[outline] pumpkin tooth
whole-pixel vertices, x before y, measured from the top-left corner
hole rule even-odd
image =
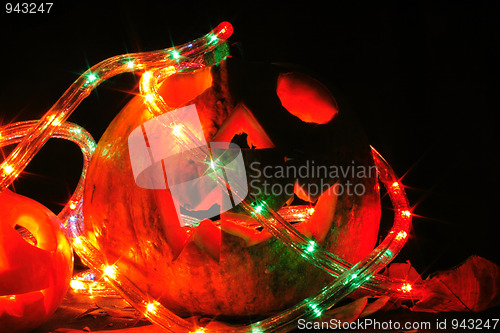
[[[194,231],[191,236],[190,241],[194,242],[199,248],[203,250],[211,256],[215,261],[219,262],[220,258],[221,242],[221,232],[220,228],[215,225],[211,220],[205,218]]]
[[[167,241],[171,250],[172,254],[172,261],[175,261],[179,256],[187,245],[190,239],[188,230],[180,227],[178,228],[171,228],[166,230],[167,237]]]
[[[304,189],[299,182],[298,178],[295,182],[294,187],[294,194],[300,199],[309,202],[314,202],[314,201],[309,195],[305,189],[304,191]]]
[[[155,199],[160,212],[159,220],[162,226],[164,235],[172,253],[172,261],[176,260],[189,241],[189,234],[188,229],[181,227],[176,208],[169,190],[157,190],[155,193]]]
[[[272,236],[266,229],[258,230],[254,226],[250,227],[243,225],[241,222],[247,221],[252,225],[256,223],[254,219],[244,214],[232,213],[225,213],[221,215],[221,227],[223,231],[235,236],[239,237],[245,241],[247,247],[255,245],[271,238]]]
[[[333,185],[320,196],[315,206],[314,211],[310,218],[297,226],[297,229],[307,236],[312,235],[316,241],[323,243],[332,225],[335,215],[338,197],[334,191],[333,191]]]
[[[292,196],[285,202],[284,206],[290,206],[294,200],[295,198],[296,197]]]

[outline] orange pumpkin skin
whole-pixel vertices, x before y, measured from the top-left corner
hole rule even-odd
[[[73,252],[59,220],[51,211],[37,202],[5,189],[0,195],[0,332],[27,332],[37,327],[49,318],[55,311],[62,301],[68,289],[73,269]],[[29,243],[14,229],[16,225],[23,227],[31,233],[36,241],[35,246]]]
[[[186,316],[200,315],[236,318],[261,317],[286,308],[317,292],[333,278],[308,262],[264,231],[246,227],[233,221],[242,215],[222,214],[218,227],[207,219],[196,228],[180,227],[169,190],[144,190],[135,184],[131,168],[127,139],[131,131],[152,118],[141,97],[135,97],[112,122],[99,143],[89,169],[84,198],[85,232],[96,248],[132,282],[175,313]],[[372,250],[377,239],[380,213],[378,185],[374,176],[359,181],[367,187],[364,196],[339,196],[324,194],[317,200],[315,212],[311,219],[296,226],[298,230],[318,241],[324,247],[350,263],[357,262]],[[175,75],[167,79],[159,90],[167,104],[174,107],[195,102],[207,142],[217,139],[227,140],[227,133],[220,133],[220,128],[231,128],[223,125],[229,115],[216,109],[221,106],[210,90],[215,86],[208,70]],[[344,154],[359,159],[364,166],[373,165],[368,144],[362,137],[353,137],[349,133],[359,133],[340,128],[340,132],[347,135],[332,153],[328,145],[323,146],[324,156]],[[265,155],[266,149],[258,149],[270,139],[249,128],[249,142],[258,142],[256,151]],[[280,133],[269,133],[275,143]],[[285,203],[277,198],[276,211]],[[270,152],[279,152],[280,148],[273,147]],[[301,105],[295,113],[301,115]],[[222,88],[228,83],[223,81]]]

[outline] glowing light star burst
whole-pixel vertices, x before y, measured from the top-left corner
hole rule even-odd
[[[154,303],[148,303],[146,306],[147,313],[148,312],[154,314],[156,313],[158,308],[156,304]]]
[[[90,72],[87,76],[87,81],[86,83],[88,84],[92,84],[96,82],[97,81],[99,77],[98,78],[97,74]]]
[[[399,290],[400,290],[405,293],[407,293],[411,292],[413,288],[412,289],[412,284],[408,283],[404,283]]]
[[[211,43],[215,43],[218,39],[219,38],[215,35],[212,35],[210,38],[209,42]]]
[[[111,265],[104,267],[103,271],[103,275],[112,279],[116,279],[116,267],[112,265]]]
[[[59,215],[72,239],[75,251],[111,281],[117,279],[116,288],[126,295],[135,295],[130,299],[148,299],[148,295],[120,275],[116,265],[107,265],[104,256],[86,239],[82,222],[82,200],[85,175],[96,144],[90,135],[80,127],[65,121],[86,96],[99,84],[116,75],[144,68],[148,69],[142,76],[140,85],[141,93],[153,114],[165,112],[166,108],[156,89],[158,82],[173,74],[196,64],[203,55],[212,52],[232,34],[232,26],[225,21],[207,35],[183,45],[159,51],[121,55],[107,59],[91,68],[76,80],[41,120],[16,123],[0,127],[0,147],[21,142],[1,164],[0,192],[6,189],[25,168],[44,144],[52,137],[62,138],[77,143],[84,155],[84,165],[81,178],[74,193]],[[372,279],[375,273],[387,265],[400,250],[407,239],[412,216],[404,190],[387,162],[372,148],[373,157],[382,182],[386,188],[393,205],[401,213],[396,215],[390,234],[397,237],[388,237],[364,259],[354,266],[345,263],[291,226],[283,216],[304,218],[314,212],[309,206],[301,209],[289,208],[276,212],[265,205],[252,206],[243,201],[242,208],[249,213],[268,231],[285,245],[302,256],[312,264],[337,277],[318,294],[277,315],[247,326],[243,325],[231,327],[231,332],[266,332],[295,325],[298,318],[308,306],[314,317],[318,317],[364,283],[369,290],[379,290],[381,294],[388,295],[402,299],[415,299],[418,290],[422,290],[422,284],[407,285],[405,281],[378,276]],[[212,329],[195,327],[192,323],[177,316],[157,302],[133,303],[162,327],[179,332],[216,332]],[[179,125],[174,125],[171,130],[185,141],[194,136],[190,129]],[[82,286],[81,282],[72,282],[72,289],[79,290]],[[264,209],[271,217],[267,218],[260,214]],[[93,283],[88,290],[95,290]]]
[[[183,136],[183,125],[177,124],[172,126],[172,130],[173,134],[175,134],[177,136]]]
[[[404,217],[409,218],[413,215],[412,214],[409,210],[403,210],[401,213]]]
[[[172,58],[177,59],[181,58],[180,57],[180,53],[176,50],[173,50],[171,54]]]
[[[315,251],[316,250],[316,246],[317,246],[316,242],[312,241],[310,241],[306,249],[307,252],[311,253]]]
[[[405,231],[401,231],[396,235],[396,239],[399,240],[404,240],[408,235]]]
[[[3,166],[3,174],[8,175],[13,174],[15,170],[13,166],[8,164],[4,165]]]

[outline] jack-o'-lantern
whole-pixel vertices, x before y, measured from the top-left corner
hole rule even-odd
[[[211,190],[200,185],[197,197],[186,198],[189,204],[179,205],[174,202],[171,180],[177,185],[176,193],[181,196],[189,191],[181,181],[203,178],[211,163],[200,163],[189,156],[159,163],[163,171],[176,174],[177,178],[168,178],[165,188],[138,186],[133,157],[130,151],[130,136],[147,132],[146,124],[157,117],[146,108],[144,96],[137,96],[119,113],[101,138],[89,168],[84,196],[84,220],[86,237],[120,273],[154,299],[181,316],[201,315],[234,318],[262,317],[286,308],[315,293],[331,281],[332,277],[310,264],[275,238],[234,201],[231,209],[223,209],[222,195],[212,195]],[[158,91],[163,100],[174,112],[188,108],[196,111],[202,131],[201,136],[206,143],[231,143],[241,154],[246,173],[244,198],[257,209],[260,201],[276,211],[299,205],[308,218],[294,224],[295,228],[347,262],[356,263],[374,248],[378,233],[380,210],[377,177],[369,145],[353,116],[337,103],[331,91],[313,76],[284,65],[252,63],[229,57],[211,67],[193,66],[169,76],[161,82]],[[178,211],[198,221],[192,224],[181,223]],[[175,140],[163,141],[163,146],[176,146]],[[144,145],[145,149],[153,146],[151,135]],[[208,219],[202,214],[215,209]]]
[[[51,211],[39,203],[5,189],[0,195],[0,332],[26,332],[35,328],[41,324],[51,316],[60,304],[68,288],[73,269],[73,252],[59,220]]]

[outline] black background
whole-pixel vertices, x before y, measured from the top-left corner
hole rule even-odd
[[[109,57],[129,52],[151,51],[187,42],[205,34],[222,21],[232,22],[235,31],[230,41],[246,60],[296,63],[309,69],[338,90],[345,107],[353,110],[359,117],[373,146],[386,158],[403,180],[416,215],[410,240],[396,261],[410,261],[424,275],[455,266],[471,255],[476,254],[500,263],[498,172],[499,157],[495,99],[498,95],[499,63],[499,1],[378,1],[370,3],[335,1],[274,4],[270,1],[229,4],[209,0],[198,3],[190,1],[126,2],[56,1],[50,14],[6,14],[2,7],[0,45],[1,74],[0,83],[0,119],[3,123],[40,118],[75,79],[89,67]],[[73,144],[51,140],[15,184],[17,192],[35,198],[55,211],[60,209],[73,190],[81,169],[79,150]],[[84,126],[97,140],[109,123],[130,97],[126,92],[134,88],[137,78],[127,73],[104,83],[85,100],[69,120]],[[385,199],[382,206],[390,208]]]

